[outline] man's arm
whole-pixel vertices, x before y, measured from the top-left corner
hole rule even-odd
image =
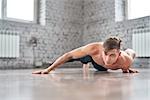
[[[87,64],[83,64],[83,73],[88,73],[90,65],[88,62]]]
[[[87,64],[83,64],[83,77],[84,79],[88,79],[89,77],[89,70],[90,64],[88,62]]]
[[[91,44],[84,46],[73,50],[69,52],[64,54],[57,59],[56,60],[52,65],[47,68],[43,70],[33,72],[33,74],[47,74],[52,70],[53,70],[66,62],[71,59],[79,58],[87,55],[93,52],[94,50],[93,49],[93,45]]]
[[[132,57],[129,55],[124,55],[124,65],[123,63],[124,66],[122,68],[122,72],[125,73],[138,73],[138,71],[134,69],[131,68],[132,65],[134,60],[133,57]]]
[[[139,73],[139,71],[135,69],[129,68],[125,70],[122,69],[122,72],[125,73]]]

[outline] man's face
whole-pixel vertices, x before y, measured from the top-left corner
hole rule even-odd
[[[115,63],[117,59],[120,54],[120,50],[116,49],[111,49],[113,50],[109,50],[108,52],[106,52],[104,50],[105,58],[104,62],[105,60],[105,64],[110,65],[114,64]]]

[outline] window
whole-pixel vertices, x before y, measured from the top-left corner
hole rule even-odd
[[[147,16],[150,16],[150,0],[129,0],[127,1],[128,7],[128,19],[133,19]]]
[[[0,16],[1,16],[0,18],[5,19],[11,20],[15,20],[19,21],[18,20],[22,21],[35,22],[36,20],[37,14],[36,16],[37,12],[36,14],[37,10],[37,0],[0,0],[1,3],[0,8]]]
[[[25,20],[32,21],[34,20],[34,0],[7,0],[7,13],[6,14],[8,18],[12,18]]]
[[[125,20],[126,16],[126,4],[125,0],[115,0],[115,21],[118,22],[116,21],[121,21]]]
[[[2,18],[2,0],[0,0],[0,18]]]

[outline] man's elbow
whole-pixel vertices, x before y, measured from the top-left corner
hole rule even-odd
[[[73,58],[74,57],[70,54],[72,53],[67,52],[69,53],[66,53],[63,55],[65,59],[66,58],[67,61]]]

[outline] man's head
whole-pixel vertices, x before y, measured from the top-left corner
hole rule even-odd
[[[105,40],[103,45],[105,53],[106,52],[107,52],[113,49],[115,49],[119,50],[120,48],[121,39],[117,37],[113,36],[114,37],[111,37]]]
[[[115,37],[111,37],[105,40],[103,44],[104,51],[105,57],[105,63],[107,64],[111,64],[115,63],[117,59],[120,54],[120,49],[121,39],[117,37],[113,36]]]

